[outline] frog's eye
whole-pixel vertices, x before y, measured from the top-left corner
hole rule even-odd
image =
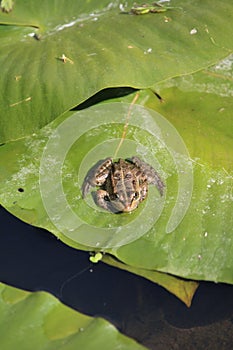
[[[105,195],[104,197],[104,201],[110,201],[109,196]]]
[[[115,193],[111,196],[111,200],[115,200],[119,199],[119,194]],[[109,200],[110,200],[110,199],[109,198]]]
[[[138,199],[139,197],[139,192],[135,192],[134,195],[134,199]]]

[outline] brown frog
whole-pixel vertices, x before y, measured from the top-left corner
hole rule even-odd
[[[114,213],[130,212],[137,208],[140,202],[141,202],[146,198],[148,190],[148,184],[155,184],[161,195],[163,195],[164,185],[160,177],[153,167],[143,161],[135,156],[130,159],[125,160],[120,158],[117,162],[113,162],[112,158],[107,158],[96,163],[88,172],[84,180],[82,187],[82,195],[84,199],[92,187],[98,186],[100,187],[96,192],[92,192],[93,198],[97,205],[104,209]]]

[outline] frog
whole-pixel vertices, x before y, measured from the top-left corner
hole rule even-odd
[[[163,196],[165,185],[157,172],[153,167],[136,156],[132,156],[134,157],[126,159],[120,158],[115,162],[111,157],[98,161],[88,172],[82,184],[82,198],[85,198],[90,191],[92,187],[99,187],[96,191],[92,192],[92,196],[96,205],[112,213],[129,213],[136,209],[140,203],[146,199],[148,191],[148,185],[152,184],[156,186],[161,196]]]

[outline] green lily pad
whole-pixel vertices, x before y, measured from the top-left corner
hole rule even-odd
[[[166,152],[166,148],[171,151],[172,145],[177,145],[177,133],[170,133],[170,138],[165,138],[166,144],[162,143],[161,123],[155,135],[151,137],[149,131],[144,129],[142,121],[136,126],[137,110],[144,111],[144,118],[151,130],[153,125],[149,120],[153,113],[136,106],[131,116],[126,139],[119,154],[123,157],[132,156],[135,149],[140,156],[157,162],[157,168],[166,183],[166,197],[162,207],[157,206],[162,203],[154,190],[150,186],[148,202],[142,203],[140,207],[130,215],[116,215],[98,211],[90,196],[86,203],[80,199],[80,186],[87,170],[98,159],[115,150],[121,136],[127,109],[120,103],[102,105],[78,112],[70,112],[64,115],[31,137],[9,143],[1,147],[1,157],[5,165],[0,172],[2,177],[2,190],[1,201],[7,209],[27,222],[46,228],[71,246],[82,249],[93,249],[93,244],[85,245],[72,232],[72,226],[69,234],[59,231],[53,225],[59,217],[61,209],[65,219],[70,218],[61,197],[57,199],[52,225],[42,204],[39,189],[39,169],[42,153],[49,138],[53,134],[52,140],[62,135],[52,133],[63,122],[71,118],[79,124],[80,128],[67,128],[65,137],[59,139],[59,155],[54,152],[54,157],[48,158],[46,177],[48,181],[54,176],[54,165],[59,161],[60,153],[64,152],[65,160],[62,169],[62,184],[67,201],[67,205],[87,223],[85,232],[87,237],[92,237],[91,225],[97,226],[101,229],[111,224],[113,228],[126,225],[135,220],[141,215],[140,224],[135,231],[139,235],[136,240],[127,243],[128,235],[121,235],[123,245],[105,249],[127,265],[132,267],[140,274],[141,269],[153,271],[157,270],[190,279],[207,280],[232,283],[233,254],[232,249],[232,163],[232,125],[231,121],[232,99],[202,92],[183,92],[174,86],[160,91],[165,102],[159,103],[152,93],[143,93],[139,102],[159,111],[168,118],[187,147],[189,155],[184,153],[187,166],[192,165],[193,174],[193,190],[190,204],[183,218],[171,232],[166,229],[178,196],[180,192],[178,184],[188,185],[192,179],[188,176],[188,182],[178,182],[183,170],[179,167],[182,163],[177,157],[174,165],[173,153]],[[155,211],[162,209],[152,227],[140,237],[142,228],[149,222],[146,212],[148,208]],[[54,194],[59,188],[55,180],[54,184],[49,183],[52,199],[56,198]],[[67,143],[73,136],[79,139],[67,150]],[[104,125],[96,125],[99,115],[106,117]],[[118,115],[122,117],[121,121],[113,119]],[[176,169],[180,169],[181,174],[176,174]],[[94,250],[102,249],[97,244]],[[83,124],[88,129],[83,131]],[[158,119],[152,119],[158,124]],[[183,199],[177,203],[184,203]],[[98,238],[94,236],[98,244]],[[77,134],[81,131],[82,135]]]
[[[136,239],[145,232],[146,227],[142,230],[136,230],[137,222],[142,226],[136,212],[129,216],[117,216],[97,210],[89,195],[88,201],[84,202],[80,196],[81,182],[92,163],[96,161],[96,147],[100,140],[100,147],[98,151],[105,157],[111,149],[115,149],[118,139],[111,141],[111,136],[114,132],[116,137],[120,138],[128,105],[119,109],[120,104],[116,103],[111,106],[110,112],[108,104],[91,108],[80,112],[68,113],[41,130],[38,134],[5,144],[0,149],[2,164],[0,174],[2,187],[1,202],[8,210],[26,222],[37,226],[46,228],[68,244],[79,249],[92,250],[106,248],[106,232],[108,236],[108,246],[120,245]],[[186,282],[171,276],[160,273],[134,270],[128,267],[129,271],[137,273],[163,286],[179,297],[185,304],[190,305],[192,297],[197,287],[197,283]],[[66,141],[74,143],[66,162],[62,165],[64,172],[63,185],[68,195],[67,199],[72,207],[71,213],[69,204],[63,202],[62,197],[58,200],[59,182],[55,180],[54,176],[59,175],[61,168],[58,172],[50,167],[59,163],[56,157],[67,153]],[[55,154],[52,149],[52,155],[46,156],[44,147],[48,141],[56,140],[53,133],[57,127],[63,127],[66,121],[78,124],[79,132],[71,132],[78,129],[73,125],[64,129],[65,133],[62,143],[59,136],[59,151],[56,144]],[[47,194],[51,195],[51,190],[57,192],[49,198],[54,198],[60,209],[53,203],[47,202]],[[117,122],[106,128],[113,115],[118,118]],[[126,147],[129,156],[133,146],[122,147],[124,158]],[[95,117],[96,130],[93,130],[93,112]],[[126,235],[124,231],[125,224],[131,234]],[[114,232],[120,228],[123,229],[117,236]],[[77,172],[81,167],[79,178]],[[76,225],[78,219],[78,228],[71,225]],[[47,161],[51,163],[47,169]],[[148,203],[144,210],[148,211]],[[77,142],[72,142],[73,136]],[[98,239],[104,241],[98,244]],[[60,217],[59,210],[63,213]],[[149,228],[154,223],[150,222]],[[115,235],[117,240],[112,240]],[[94,215],[90,215],[90,209]],[[72,212],[76,213],[73,218]],[[150,201],[154,199],[151,195]],[[113,226],[112,230],[108,225]],[[82,162],[83,166],[79,167]]]
[[[188,92],[201,92],[209,94],[212,94],[224,97],[233,97],[233,76],[232,78],[233,55],[231,54],[224,59],[219,62],[215,65],[203,70],[199,72],[194,75],[189,75],[175,78],[168,81],[157,84],[156,89],[159,90],[163,90],[170,87],[178,87],[181,91]],[[219,112],[224,111],[224,108]],[[229,133],[231,130],[229,128]]]
[[[0,103],[2,111],[0,125],[0,142],[16,139],[30,134],[44,126],[64,112],[84,101],[92,95],[106,87],[129,86],[140,88],[147,88],[172,77],[197,71],[210,65],[232,52],[233,42],[232,36],[225,33],[231,33],[231,24],[233,20],[233,5],[231,0],[217,1],[188,1],[178,0],[169,2],[172,8],[163,13],[151,13],[141,16],[122,13],[119,1],[96,0],[80,2],[69,0],[59,2],[59,7],[55,0],[45,1],[29,0],[25,1],[15,1],[12,12],[0,12],[0,33],[1,43],[0,66]],[[134,1],[128,1],[128,8],[132,8]],[[1,1],[2,5],[11,2]]]
[[[233,280],[232,270],[233,266],[233,220],[232,216],[233,206],[232,193],[233,183],[232,154],[233,146],[232,99],[231,94],[232,88],[232,64],[229,69],[229,57],[226,61],[227,66],[222,62],[209,70],[198,73],[192,76],[176,78],[166,84],[159,84],[157,88],[164,99],[164,103],[158,103],[152,95],[147,98],[146,105],[151,108],[155,108],[169,120],[179,132],[188,149],[193,163],[194,179],[194,187],[190,206],[183,220],[172,235],[164,235],[163,226],[158,227],[156,241],[153,233],[143,237],[129,246],[125,246],[113,251],[117,258],[129,265],[169,272],[178,275],[195,279],[227,282],[232,284]],[[223,84],[227,84],[227,89],[219,89]],[[212,73],[219,69],[217,78]],[[167,84],[173,86],[165,88]],[[224,96],[219,95],[220,90]],[[197,92],[199,87],[202,92]],[[218,68],[222,66],[222,71]]]
[[[109,344],[111,344],[111,349],[137,350],[142,350],[146,348],[118,332],[114,326],[102,318],[93,318],[82,314],[67,307],[59,302],[56,298],[45,292],[37,292],[31,293],[8,286],[0,283],[0,324],[1,350],[10,350],[17,348],[22,350],[31,349],[39,350],[44,349],[62,349],[66,350],[79,349],[109,349]]]

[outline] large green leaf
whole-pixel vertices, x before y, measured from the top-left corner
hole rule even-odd
[[[33,136],[3,145],[0,150],[2,162],[1,177],[1,202],[8,210],[28,223],[44,227],[72,246],[84,249],[100,249],[104,246],[98,245],[99,235],[91,228],[97,226],[100,232],[104,228],[121,227],[120,244],[115,240],[115,247],[106,250],[128,265],[136,268],[162,271],[190,279],[219,281],[233,283],[232,271],[233,267],[232,168],[232,98],[224,97],[206,92],[185,92],[173,87],[161,90],[165,103],[159,104],[153,94],[144,94],[141,102],[152,108],[156,108],[171,121],[187,146],[191,158],[185,157],[186,165],[193,166],[194,184],[191,202],[186,215],[173,231],[168,232],[167,225],[179,193],[178,183],[179,174],[174,173],[179,167],[179,162],[174,163],[171,156],[157,138],[144,129],[142,123],[135,126],[138,107],[151,130],[153,126],[149,121],[154,112],[143,111],[137,106],[132,115],[127,137],[118,156],[124,157],[131,156],[135,151],[147,160],[151,151],[159,166],[161,174],[166,182],[166,197],[162,208],[155,192],[150,188],[148,201],[143,203],[132,215],[117,215],[99,212],[90,197],[85,203],[80,196],[80,186],[87,170],[94,162],[107,155],[111,156],[121,135],[127,109],[121,104],[107,104],[93,107],[83,111],[65,114]],[[39,189],[39,169],[42,153],[50,135],[50,141],[57,140],[52,156],[48,158],[41,169],[42,181],[44,176],[54,213],[49,212],[50,208],[46,203],[46,209],[49,213],[50,219],[43,206]],[[83,232],[79,231],[80,235],[72,228],[73,218],[66,209],[71,207],[74,213],[86,223]],[[61,127],[63,121],[74,120],[74,127],[67,127],[64,135],[52,132]],[[126,224],[137,222],[134,240],[129,237]],[[58,197],[60,185],[56,174],[61,174],[63,188],[67,202],[63,202],[62,196]],[[177,141],[175,134],[170,133],[170,138],[165,139],[170,149]],[[147,226],[152,212],[158,216],[149,231]],[[57,225],[60,217],[64,218],[65,227]],[[207,74],[199,74],[192,77],[197,81]],[[48,147],[52,145],[48,143],[43,156],[48,156]],[[98,117],[105,118],[105,123],[99,123]],[[73,145],[67,150],[67,140]],[[61,155],[66,162],[59,164]],[[62,167],[55,171],[57,164]],[[144,232],[145,226],[148,232]]]
[[[57,31],[60,17],[50,19],[49,25],[44,15],[46,6],[53,6],[53,2],[43,3],[40,10],[37,5],[28,0],[25,7],[15,6],[12,13],[0,15],[11,26],[0,26],[1,42],[4,48],[4,68],[8,67],[2,74],[3,88],[8,94],[4,96],[1,132],[4,138],[11,139],[30,133],[53,119],[61,112],[73,106],[103,87],[122,85],[131,85],[137,87],[153,86],[158,89],[156,82],[205,67],[227,53],[232,48],[231,37],[223,35],[230,24],[231,6],[229,0],[218,5],[218,12],[211,2],[173,3],[183,7],[169,10],[169,18],[160,15],[132,16],[119,14],[118,8],[98,8],[97,19],[102,21],[102,26],[96,26],[90,15],[74,17],[78,20],[70,26],[58,27],[63,31]],[[176,231],[169,235],[164,235],[166,228],[165,224],[170,215],[176,193],[177,180],[170,175],[175,173],[169,162],[162,164],[163,174],[167,181],[168,195],[163,215],[150,233],[124,247],[110,251],[127,264],[125,268],[158,282],[170,290],[165,276],[153,270],[157,269],[190,278],[232,282],[232,262],[231,181],[231,172],[230,156],[225,152],[228,145],[232,150],[232,125],[228,111],[232,108],[230,100],[216,99],[205,94],[184,94],[172,88],[161,92],[166,98],[166,103],[161,106],[161,113],[170,120],[182,136],[195,163],[194,172],[194,196],[186,217]],[[47,228],[69,244],[78,248],[89,249],[58,231],[50,221],[41,201],[38,185],[38,171],[42,150],[52,132],[63,119],[70,117],[68,113],[37,134],[17,142],[9,143],[0,150],[4,166],[2,170],[2,203],[14,214],[29,223]],[[85,149],[84,140],[94,135],[86,133],[77,148],[79,156],[71,152],[63,172],[63,181],[69,204],[76,208],[79,183],[70,184],[70,178],[78,179],[76,171],[83,156],[88,152],[89,148],[108,139],[121,136],[122,122],[116,129],[116,124],[110,125],[105,136],[101,128]],[[83,35],[82,48],[93,39],[98,58],[89,57],[83,48],[78,54],[68,38],[71,33],[74,37]],[[113,45],[102,31],[111,18],[111,29],[126,26],[126,30],[116,32],[121,39]],[[32,32],[42,33],[41,41],[35,41],[29,34],[32,30],[29,25],[39,27]],[[118,65],[116,52],[127,58],[127,72],[122,64]],[[76,13],[89,13],[89,3],[80,5]],[[112,50],[101,54],[97,41]],[[217,137],[223,143],[215,147],[214,152],[209,152]],[[138,131],[131,128],[128,135],[129,140],[135,137]],[[137,140],[143,144],[147,135],[140,132]],[[195,75],[188,78],[197,79],[196,88],[200,87],[200,76]],[[63,52],[73,61],[61,62]],[[115,225],[121,224],[122,216],[113,219]],[[109,67],[108,74],[102,74],[102,65]],[[181,86],[185,80],[175,79],[175,85]],[[224,114],[224,118],[218,118],[216,107]],[[154,108],[154,99],[150,98],[147,105]],[[77,25],[86,29],[77,35]],[[106,224],[105,214],[97,223]],[[62,23],[71,23],[70,14]],[[197,116],[192,111],[198,104],[199,108]],[[151,145],[155,152],[157,144],[153,139]],[[207,103],[199,106],[200,100],[205,98]],[[193,139],[196,129],[199,130],[198,138]],[[95,38],[89,35],[95,27]],[[144,95],[143,105],[149,97]],[[213,79],[216,74],[207,72]],[[155,19],[160,18],[156,24],[156,31],[154,24]],[[220,88],[218,82],[216,90],[219,94]],[[93,79],[98,73],[101,79]],[[95,223],[95,216],[91,215],[91,220]],[[227,80],[232,81],[232,72]],[[77,4],[70,6],[71,12]],[[136,212],[129,221],[137,217]],[[213,105],[212,116],[209,106]],[[143,212],[143,205],[137,212]],[[62,53],[57,54],[58,46]],[[33,53],[34,60],[28,57]],[[170,283],[176,280],[171,276]],[[63,20],[65,10],[60,16]],[[81,84],[77,85],[76,76]],[[72,68],[78,62],[82,64]],[[219,28],[224,25],[224,32]],[[202,84],[207,84],[204,77]],[[62,9],[61,3],[57,13]],[[194,104],[190,112],[189,106]],[[214,17],[216,23],[211,23]],[[18,58],[21,54],[24,60]],[[123,218],[125,223],[129,219]],[[128,57],[130,51],[130,64]],[[138,226],[137,232],[141,233]]]
[[[156,237],[152,234],[143,237],[129,246],[122,247],[114,251],[117,258],[131,265],[150,269],[156,266],[159,270],[177,274],[194,279],[219,281],[233,283],[233,199],[232,195],[233,181],[233,171],[232,167],[233,149],[232,92],[233,87],[232,80],[232,55],[225,60],[210,69],[191,76],[177,78],[158,86],[165,103],[157,104],[153,96],[147,98],[146,105],[153,109],[156,104],[156,109],[170,120],[179,132],[188,148],[193,163],[194,177],[194,186],[191,204],[183,220],[172,235],[164,235],[163,226],[158,227]]]
[[[39,292],[31,293],[8,286],[0,283],[0,324],[1,350],[8,350],[17,349],[24,350],[33,349],[37,350],[48,349],[61,349],[65,350],[80,349],[86,349],[91,350],[104,349],[108,350],[110,345],[112,349],[133,350],[142,350],[146,348],[118,332],[116,328],[108,322],[100,318],[94,318],[84,315],[73,310],[60,303],[56,298],[44,292]]]
[[[48,229],[62,240],[72,246],[80,249],[95,250],[99,238],[106,241],[104,227],[109,224],[116,228],[131,222],[135,226],[134,219],[140,222],[143,218],[137,218],[137,211],[130,216],[115,216],[97,211],[89,197],[87,204],[80,198],[80,188],[82,180],[92,161],[96,162],[96,147],[100,142],[99,156],[105,157],[118,141],[111,144],[112,135],[121,136],[125,115],[128,109],[128,104],[124,110],[119,109],[120,104],[114,103],[109,113],[109,105],[104,105],[80,112],[68,113],[41,130],[38,134],[5,144],[0,149],[0,153],[2,161],[0,170],[1,192],[1,203],[12,213],[28,223]],[[189,306],[192,298],[197,287],[196,283],[181,280],[155,271],[138,270],[125,266],[121,267],[143,276],[161,285],[176,295]],[[64,204],[58,193],[59,181],[56,181],[55,176],[60,174],[61,168],[57,172],[51,167],[57,163],[57,156],[67,152],[66,141],[70,142],[73,137],[78,140],[73,145],[64,166],[64,174],[63,183],[68,201],[76,214],[74,218],[69,218],[70,214],[66,212],[66,203]],[[53,141],[53,133],[57,127],[63,126],[62,121],[74,122],[80,131],[76,133],[77,127],[73,126],[65,129],[69,132],[65,136],[55,147],[55,153],[47,158],[45,153],[42,157],[45,146],[49,139]],[[139,226],[130,230],[130,235],[125,235],[123,226],[121,237],[117,239],[117,243],[124,244],[135,239],[144,233],[145,227],[142,232]],[[41,193],[48,194],[55,200],[57,204],[52,203],[52,207],[42,202]],[[62,217],[69,219],[64,222],[65,233],[53,220]],[[78,231],[70,226],[77,217],[82,224]],[[109,120],[118,114],[120,123],[109,124]],[[107,227],[109,241],[115,245],[112,238],[116,235]],[[47,170],[42,168],[40,163],[42,158],[50,164]],[[100,118],[105,115],[105,125],[100,123],[97,118],[93,119],[94,116]],[[93,131],[93,120],[101,125]],[[83,160],[84,166],[78,178],[78,170]],[[103,246],[99,244],[97,248],[102,250]],[[130,157],[131,146],[127,151]],[[41,174],[40,181],[41,189],[39,185],[39,174]],[[93,237],[92,231],[97,224]],[[79,136],[83,127],[83,135]],[[89,153],[89,158],[83,159]],[[44,192],[42,184],[46,187]],[[127,150],[123,145],[123,151]],[[51,208],[55,212],[50,213]],[[103,133],[103,126],[106,131]],[[57,146],[61,147],[60,152]],[[55,194],[50,192],[55,190]],[[58,202],[60,207],[57,207]]]
[[[169,2],[171,9],[164,13],[148,14],[140,16],[121,13],[119,1],[95,0],[89,1],[57,0],[43,1],[30,0],[20,1],[15,0],[12,12],[0,12],[0,33],[1,43],[0,66],[0,97],[1,113],[0,136],[1,142],[18,138],[31,133],[45,125],[65,111],[85,100],[98,91],[106,87],[127,86],[142,88],[153,86],[158,82],[176,76],[189,73],[211,65],[232,51],[233,43],[232,35],[225,35],[231,32],[231,24],[233,20],[233,4],[231,0],[217,1],[210,0],[206,1],[196,0],[191,1],[175,0]],[[128,11],[135,1],[128,1]]]

